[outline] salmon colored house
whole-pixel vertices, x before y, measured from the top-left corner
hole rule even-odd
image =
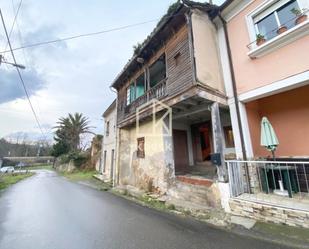
[[[226,92],[231,118],[237,160],[226,160],[229,176],[229,189],[230,195],[229,206],[232,213],[261,220],[298,226],[309,227],[309,132],[309,0],[227,0],[221,7],[215,21],[218,33],[218,41]],[[267,117],[276,132],[279,141],[274,161],[270,152],[260,145],[261,135],[261,121],[263,117]]]
[[[227,90],[237,153],[238,158],[243,158],[244,154],[248,159],[270,156],[270,152],[260,146],[260,123],[263,115],[269,119],[277,135],[280,144],[276,152],[276,157],[309,157],[309,17],[309,0],[237,0],[231,1],[227,0],[221,8],[221,15],[226,25],[219,30],[219,39],[224,76]],[[224,38],[224,32],[227,36],[228,44]],[[231,66],[227,63],[229,55]],[[233,93],[233,85],[236,89]],[[240,122],[236,120],[238,115]]]

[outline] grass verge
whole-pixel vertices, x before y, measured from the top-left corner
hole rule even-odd
[[[93,179],[93,175],[96,174],[96,171],[92,171],[87,170],[89,171],[75,171],[68,173],[70,172],[62,172],[59,174],[67,178],[72,181],[84,181],[91,180]]]
[[[22,167],[22,169],[27,170],[37,170],[42,169],[49,170],[53,170],[55,169],[51,166],[53,165],[37,165],[33,166],[30,166]],[[18,170],[19,168],[17,167],[14,169]]]
[[[0,190],[4,189],[24,179],[34,175],[36,173],[30,172],[29,173],[23,174],[14,174],[0,176]]]
[[[74,171],[69,173],[67,172],[60,172],[59,174],[67,178],[68,180],[76,182],[84,183],[84,184],[99,190],[102,191],[108,191],[111,187],[111,185],[102,181],[98,180],[99,179],[94,178],[94,175],[98,173],[97,172],[93,170],[89,170],[79,171]]]

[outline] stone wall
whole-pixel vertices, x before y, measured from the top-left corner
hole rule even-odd
[[[309,228],[309,211],[304,211],[286,208],[278,207],[272,205],[268,205],[263,203],[242,200],[240,199],[230,199],[229,203],[232,213],[236,215],[247,217],[262,221],[271,222],[279,224],[286,224],[292,226],[302,227]]]

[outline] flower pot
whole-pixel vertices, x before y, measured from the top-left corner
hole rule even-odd
[[[296,20],[295,21],[295,25],[297,25],[305,21],[306,21],[308,16],[304,14],[303,14],[299,16],[298,16]]]
[[[259,46],[265,43],[267,41],[265,40],[267,39],[264,38],[256,40],[256,45]]]
[[[282,26],[278,28],[277,33],[278,35],[283,33],[283,32],[287,31],[288,28],[286,26]]]

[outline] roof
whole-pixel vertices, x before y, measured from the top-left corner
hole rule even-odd
[[[102,116],[105,118],[110,112],[111,114],[111,112],[116,106],[116,98],[105,111]]]
[[[156,27],[141,45],[136,54],[134,54],[122,70],[116,77],[111,86],[116,89],[123,85],[130,76],[130,71],[134,71],[142,65],[136,61],[138,57],[144,58],[148,56],[150,57],[153,55],[153,51],[162,44],[162,40],[164,40],[160,35],[166,38],[164,34],[163,34],[165,29],[172,25],[173,21],[183,21],[185,24],[185,13],[192,8],[199,9],[208,12],[210,16],[217,12],[218,6],[207,3],[200,3],[187,0],[183,0],[180,2],[178,1],[173,5],[169,9],[166,15],[164,15],[158,23]],[[169,35],[173,32],[165,32]]]

